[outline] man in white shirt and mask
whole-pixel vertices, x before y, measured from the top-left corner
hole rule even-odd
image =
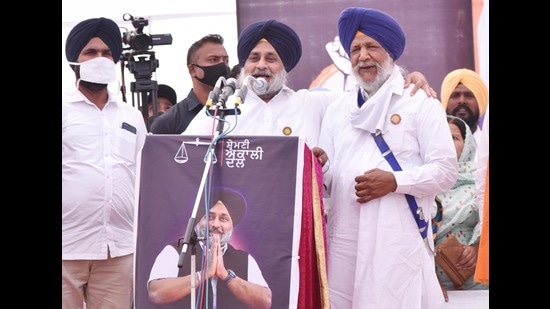
[[[133,304],[134,200],[137,156],[143,145],[147,131],[143,117],[137,109],[123,102],[107,89],[108,84],[116,82],[116,65],[122,53],[122,42],[119,26],[113,21],[104,17],[85,20],[77,24],[68,35],[66,42],[66,58],[75,72],[76,88],[65,93],[62,99],[62,308],[82,308],[84,303],[90,308],[131,308]]]

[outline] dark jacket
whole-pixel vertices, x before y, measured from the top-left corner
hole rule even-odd
[[[197,114],[201,111],[204,106],[197,98],[192,89],[191,89],[187,97],[172,107],[152,121],[150,125],[150,132],[154,134],[181,134]]]

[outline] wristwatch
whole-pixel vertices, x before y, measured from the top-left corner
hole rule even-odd
[[[225,279],[224,281],[226,285],[232,280],[236,277],[236,275],[234,271],[230,269],[226,270],[228,271],[228,275]]]

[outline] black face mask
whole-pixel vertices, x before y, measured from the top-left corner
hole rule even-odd
[[[214,87],[216,83],[220,76],[222,76],[225,78],[229,78],[231,72],[229,66],[222,62],[218,64],[210,66],[201,66],[195,63],[194,65],[200,68],[204,71],[204,76],[202,79],[198,78],[196,79],[203,83]]]

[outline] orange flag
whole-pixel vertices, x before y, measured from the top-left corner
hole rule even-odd
[[[483,220],[481,232],[476,270],[474,276],[474,281],[489,285],[489,159],[487,162],[487,168],[486,172],[484,200],[483,213]]]

